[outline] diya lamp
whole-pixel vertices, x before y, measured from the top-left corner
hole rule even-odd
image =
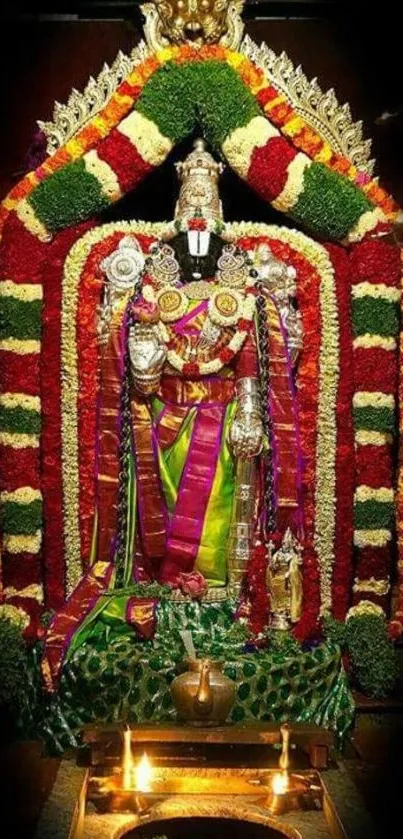
[[[283,724],[280,729],[282,741],[282,749],[279,761],[279,771],[271,778],[268,794],[262,803],[274,815],[281,815],[293,810],[299,810],[322,809],[323,791],[316,777],[313,773],[302,774],[290,772],[290,747],[291,729],[288,724]]]
[[[112,808],[116,809],[120,812],[125,809],[140,814],[145,812],[149,807],[149,803],[146,795],[152,792],[152,782],[154,771],[151,762],[145,752],[137,765],[133,765],[133,760],[131,748],[131,729],[126,729],[123,733],[123,749],[121,783],[119,787],[115,788],[113,795]]]
[[[138,764],[134,765],[131,747],[131,731],[128,727],[123,733],[123,751],[121,772],[107,778],[92,778],[90,799],[103,811],[112,812],[128,812],[143,815],[150,809],[150,796],[153,792],[153,783],[154,769],[148,756],[144,753]]]

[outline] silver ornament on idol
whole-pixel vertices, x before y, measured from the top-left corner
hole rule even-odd
[[[105,272],[108,279],[113,286],[120,290],[126,290],[133,287],[140,275],[144,267],[145,262],[145,258],[138,241],[135,237],[127,236],[120,240],[118,247],[107,257],[101,263],[101,269]]]

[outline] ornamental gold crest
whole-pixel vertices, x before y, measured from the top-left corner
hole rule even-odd
[[[144,32],[147,44],[153,51],[157,51],[171,44],[188,44],[194,47],[200,47],[205,44],[215,44],[219,43],[228,48],[235,50],[239,48],[244,28],[241,17],[244,0],[156,0],[140,5],[145,18]]]

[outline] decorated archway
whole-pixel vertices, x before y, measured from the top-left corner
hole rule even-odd
[[[198,128],[229,165],[257,194],[314,236],[344,245],[345,253],[336,244],[327,249],[333,273],[347,323],[351,304],[353,343],[345,322],[341,331],[344,359],[351,353],[353,364],[338,410],[354,410],[356,467],[348,493],[340,503],[340,486],[330,504],[339,507],[341,533],[337,571],[326,569],[327,586],[343,585],[342,605],[334,610],[338,618],[345,615],[348,599],[345,588],[352,572],[352,513],[354,505],[354,542],[358,555],[353,602],[368,601],[384,609],[389,589],[389,557],[393,512],[391,441],[394,423],[400,258],[399,251],[384,238],[398,213],[395,205],[368,173],[343,157],[298,114],[264,71],[244,54],[215,45],[194,49],[188,46],[165,48],[137,64],[94,118],[17,185],[3,203],[2,298],[5,315],[0,347],[3,373],[1,434],[3,523],[3,582],[7,603],[37,616],[45,598],[47,606],[58,607],[76,582],[88,557],[68,555],[75,573],[66,572],[63,529],[53,528],[51,540],[45,536],[45,558],[42,566],[42,500],[44,496],[47,522],[59,521],[57,488],[62,480],[58,446],[61,439],[60,392],[48,394],[40,411],[51,364],[58,380],[68,375],[58,353],[64,300],[61,272],[68,253],[75,254],[88,243],[85,235],[99,213],[129,191],[165,160],[176,143]],[[352,455],[352,430],[344,428],[345,438],[337,443],[347,459]],[[319,269],[320,246],[312,245],[311,261]],[[247,229],[238,235],[272,236],[271,229],[254,232]],[[321,432],[325,451],[328,441],[325,416]],[[316,538],[319,548],[326,534],[326,521]],[[331,610],[338,597],[331,597],[325,612]]]

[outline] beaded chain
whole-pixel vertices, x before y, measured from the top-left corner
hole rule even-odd
[[[276,530],[276,511],[272,446],[272,421],[270,413],[268,393],[270,385],[269,374],[269,337],[268,322],[266,310],[266,299],[263,291],[263,283],[258,282],[256,286],[258,294],[256,302],[257,318],[257,327],[260,391],[263,429],[269,444],[264,456],[265,460],[265,471],[264,504],[266,513],[264,527],[266,539]]]
[[[127,530],[128,516],[128,498],[127,489],[129,478],[129,467],[131,448],[131,433],[130,362],[129,342],[125,341],[125,350],[123,379],[120,402],[119,454],[118,500],[117,521],[117,536],[115,556],[116,570],[116,577],[115,588],[121,588],[125,583],[125,565],[127,540],[128,536]],[[124,328],[126,336],[132,323],[132,305],[140,298],[142,278],[140,278],[136,285],[126,310]]]

